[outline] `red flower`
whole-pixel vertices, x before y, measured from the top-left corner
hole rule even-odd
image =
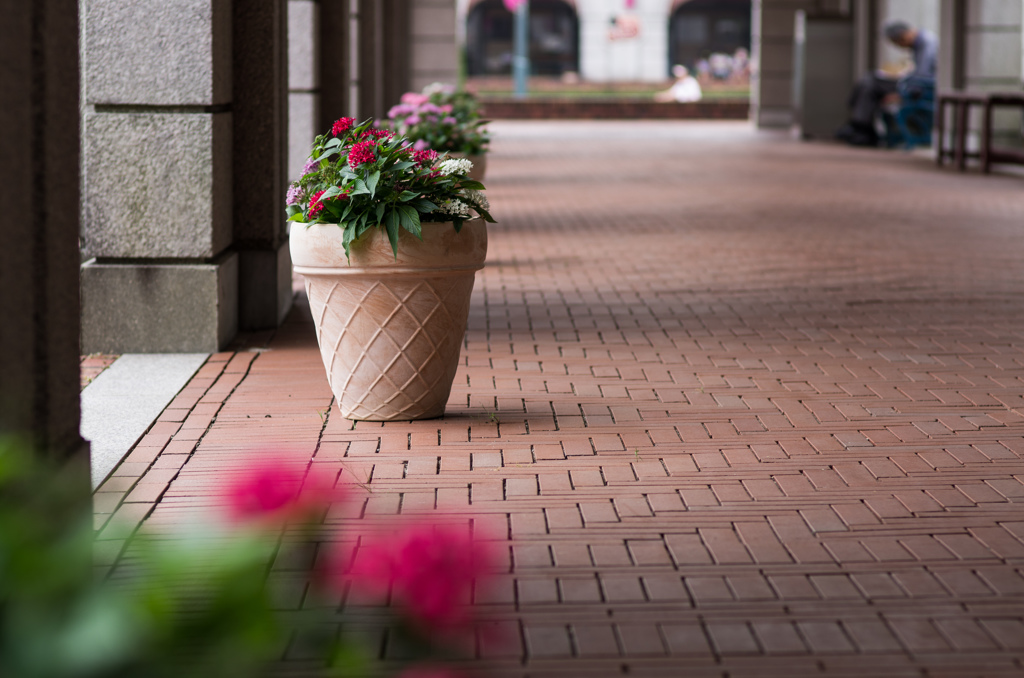
[[[323,210],[325,201],[320,200],[322,195],[327,191],[325,189],[314,194],[310,200],[308,214],[311,218],[320,214]],[[351,185],[342,188],[342,193],[326,200],[348,200],[353,189]]]
[[[394,137],[394,132],[388,130],[377,128],[369,128],[360,135],[361,138],[390,139]]]
[[[431,149],[414,151],[413,156],[414,161],[422,167],[430,165],[438,157],[438,153]]]
[[[233,521],[240,522],[286,521],[292,519],[300,519],[327,508],[329,504],[342,498],[340,491],[333,489],[333,480],[317,472],[305,473],[305,465],[301,462],[288,460],[281,457],[270,457],[249,466],[224,489],[223,496],[229,516]]]
[[[320,214],[324,208],[324,204],[320,201],[320,197],[327,191],[321,190],[312,196],[309,203],[308,216],[312,218]]]
[[[332,133],[336,136],[343,134],[352,128],[354,124],[354,118],[348,117],[343,117],[333,123],[332,129]]]
[[[358,552],[352,573],[357,585],[372,595],[385,596],[390,588],[396,601],[400,603],[418,625],[425,629],[455,629],[464,627],[471,619],[469,601],[473,586],[485,577],[490,569],[492,558],[482,542],[473,540],[465,529],[421,523],[387,538],[366,543]]]
[[[374,152],[375,142],[371,140],[357,143],[350,149],[348,156],[348,164],[354,168],[366,162],[373,162],[375,158]]]

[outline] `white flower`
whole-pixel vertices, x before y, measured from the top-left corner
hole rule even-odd
[[[489,202],[484,193],[480,191],[468,189],[464,191],[464,197],[472,204],[481,208],[486,211],[490,210]]]
[[[452,174],[468,174],[474,165],[470,160],[462,158],[456,159],[448,159],[442,162],[439,167],[440,173],[444,176],[448,176]]]
[[[451,199],[439,204],[438,211],[455,216],[462,217],[466,217],[470,216],[470,206],[458,199]]]

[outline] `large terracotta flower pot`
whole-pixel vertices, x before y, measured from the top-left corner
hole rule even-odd
[[[483,267],[487,244],[486,224],[481,221],[466,222],[458,234],[450,223],[423,223],[423,241],[402,230],[396,260],[385,232],[375,227],[351,245],[351,259],[346,262],[341,229],[337,225],[291,223],[290,250],[295,272],[303,275],[327,376],[343,417],[350,419],[380,421],[424,419],[442,416],[456,371],[466,325],[475,272]]]

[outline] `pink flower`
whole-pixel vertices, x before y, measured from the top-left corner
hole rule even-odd
[[[332,133],[337,136],[346,132],[352,128],[354,124],[354,118],[348,117],[342,117],[333,124],[332,129]]]
[[[444,118],[442,121],[445,124],[450,125],[454,125],[457,123],[457,119],[453,117],[449,116]]]
[[[416,151],[424,150],[429,148],[429,143],[425,140],[419,139],[414,142],[413,147]]]
[[[352,573],[356,584],[369,594],[384,597],[390,587],[395,601],[404,608],[414,622],[425,629],[451,630],[463,627],[471,620],[469,599],[475,581],[484,579],[491,567],[492,558],[482,542],[473,540],[466,530],[420,522],[394,535],[368,541],[359,550]]]
[[[415,125],[422,121],[418,115],[413,114],[409,116],[405,119],[406,124],[411,125]]]
[[[504,0],[504,4],[507,9],[511,12],[516,12],[519,6],[525,3],[528,0]]]
[[[313,471],[306,473],[305,464],[278,456],[264,459],[249,466],[225,487],[222,495],[230,518],[235,522],[275,522],[306,518],[315,512],[324,510],[334,501],[341,499],[341,493],[333,488],[333,479]],[[317,211],[322,210],[322,203],[316,203]],[[314,196],[313,201],[318,199],[321,192]]]
[[[429,98],[428,96],[418,93],[412,92],[407,92],[401,96],[401,103],[417,106],[421,105],[427,102]]]
[[[388,118],[393,119],[402,116],[408,115],[414,112],[415,108],[412,106],[404,104],[399,104],[392,107],[388,112]]]
[[[375,145],[375,140],[369,140],[354,144],[350,150],[348,156],[348,163],[353,169],[364,163],[375,161],[374,149]]]

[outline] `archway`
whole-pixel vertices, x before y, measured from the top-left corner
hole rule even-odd
[[[739,48],[745,49],[748,56],[751,46],[751,0],[684,0],[676,2],[669,20],[669,69],[676,64],[685,65],[693,71],[711,66],[706,62],[714,55],[734,56]],[[710,77],[723,78],[728,77],[720,65]]]
[[[566,72],[578,70],[579,38],[579,21],[573,4],[560,0],[530,0],[530,47],[531,73],[537,75],[560,75]],[[467,74],[471,76],[511,74],[514,16],[506,9],[502,0],[481,0],[470,9],[467,20]]]

